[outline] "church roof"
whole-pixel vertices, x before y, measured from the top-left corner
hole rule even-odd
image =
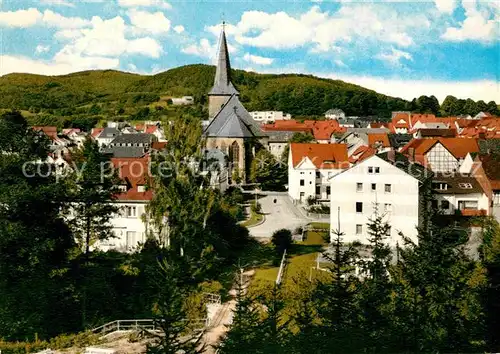
[[[213,86],[208,95],[238,95],[239,93],[234,86],[231,81],[231,71],[228,48],[224,28],[221,33],[220,44],[216,69],[216,73]]]
[[[204,132],[204,136],[209,137],[239,137],[243,138],[254,137],[258,137],[263,135],[263,133],[258,125],[241,103],[235,93],[222,108],[212,120]]]

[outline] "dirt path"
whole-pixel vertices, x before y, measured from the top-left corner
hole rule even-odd
[[[224,303],[216,314],[208,330],[205,332],[203,341],[206,347],[205,354],[215,354],[217,345],[225,334],[229,329],[232,322],[233,316],[236,306],[236,299],[237,289],[233,287],[229,292],[232,297],[233,298]],[[255,272],[254,270],[250,270],[243,273],[243,278],[247,280],[244,281],[243,288],[245,293]]]

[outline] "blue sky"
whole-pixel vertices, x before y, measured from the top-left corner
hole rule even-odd
[[[146,74],[152,74],[185,64],[213,62],[221,26],[220,21],[225,20],[233,67],[265,73],[299,72],[348,81],[388,94],[409,99],[422,94],[434,94],[441,100],[449,93],[459,97],[500,101],[500,1],[458,0],[412,1],[359,0],[323,1],[291,0],[287,1],[141,0],[1,0],[0,27],[1,34],[0,75],[15,72],[25,72],[54,75],[90,69],[115,69]]]

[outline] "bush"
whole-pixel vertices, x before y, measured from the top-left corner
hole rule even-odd
[[[320,214],[330,214],[330,207],[326,205],[319,205],[317,206],[313,206],[309,208],[309,212],[311,213]]]
[[[19,354],[32,353],[44,350],[50,347],[48,343],[44,341],[34,342],[35,343],[23,342],[0,342],[0,350],[2,354]]]
[[[296,235],[302,235],[303,231],[303,228],[302,227],[298,227],[294,230],[293,234]]]
[[[256,213],[260,213],[262,209],[261,208],[261,204],[258,202],[252,202],[251,207],[252,212]]]
[[[274,232],[271,241],[275,248],[278,254],[282,253],[291,246],[293,242],[292,235],[291,231],[287,229],[281,229]]]
[[[310,207],[316,204],[317,202],[317,201],[315,197],[311,195],[312,196],[308,196],[306,200],[307,205]]]

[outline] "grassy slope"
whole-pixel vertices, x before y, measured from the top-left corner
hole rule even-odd
[[[90,106],[96,103],[104,107],[118,104],[128,107],[138,107],[137,102],[127,98],[146,93],[161,96],[171,96],[194,95],[197,102],[206,103],[206,94],[212,85],[215,67],[200,64],[184,66],[151,76],[146,76],[110,70],[102,71],[87,71],[61,76],[46,76],[26,74],[11,74],[0,77],[0,108],[18,108],[27,110],[31,107],[39,107],[45,109],[59,109]],[[240,91],[242,100],[249,110],[260,109],[274,109],[283,110],[296,115],[320,115],[327,109],[333,107],[344,108],[348,113],[381,111],[404,105],[406,101],[388,97],[362,87],[337,80],[323,79],[305,75],[286,74],[280,75],[260,74],[238,70],[233,70],[233,81]]]

